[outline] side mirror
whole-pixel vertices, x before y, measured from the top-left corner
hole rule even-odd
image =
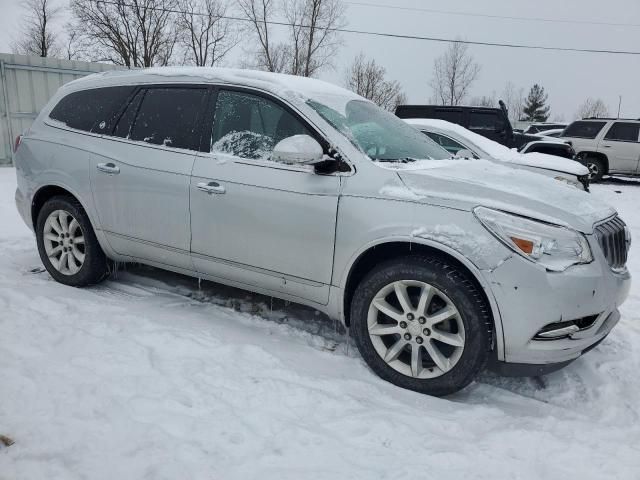
[[[287,164],[311,165],[324,161],[324,155],[323,148],[315,139],[308,135],[296,135],[284,139],[277,144],[274,148],[271,159],[272,161]]]
[[[455,154],[454,158],[459,159],[475,159],[475,157],[474,153],[469,150],[465,149],[461,149]]]

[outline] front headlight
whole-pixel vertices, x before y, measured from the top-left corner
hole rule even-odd
[[[555,181],[556,180],[567,184],[568,185],[575,187],[581,190],[585,189],[584,188],[582,184],[580,182],[569,179],[561,176],[554,177]]]
[[[529,260],[538,263],[551,271],[563,271],[573,265],[590,263],[593,259],[590,247],[584,235],[569,228],[549,224],[508,213],[483,207],[478,207],[474,209],[475,215],[485,227],[508,247]]]

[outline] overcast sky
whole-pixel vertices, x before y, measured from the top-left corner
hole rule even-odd
[[[494,92],[499,96],[508,80],[528,90],[533,83],[540,83],[548,92],[553,118],[561,114],[567,121],[572,119],[580,103],[589,96],[603,98],[613,115],[617,113],[619,95],[623,95],[622,116],[640,118],[640,56],[543,51],[472,46],[470,52],[482,67],[479,79],[472,87],[471,96],[490,95]],[[346,2],[348,28],[391,33],[448,38],[463,37],[467,40],[613,50],[640,50],[640,26],[621,26],[489,18],[373,7]],[[477,14],[623,24],[640,24],[640,0],[537,0],[533,1],[495,0],[354,0],[354,2]],[[444,52],[446,44],[423,41],[373,37],[344,34],[344,46],[335,62],[336,70],[322,72],[321,78],[341,84],[346,66],[360,51],[374,58],[387,69],[389,77],[401,81],[411,103],[427,102],[432,93],[429,83],[435,58]],[[22,13],[21,0],[0,0],[0,52],[9,52],[12,39],[17,35],[19,20]],[[66,5],[69,0],[58,0],[59,5]]]

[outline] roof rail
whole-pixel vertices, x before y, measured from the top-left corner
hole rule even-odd
[[[628,118],[608,117],[584,117],[583,120],[604,120],[608,121],[612,120],[633,121],[640,121],[640,118],[637,119],[633,118]]]

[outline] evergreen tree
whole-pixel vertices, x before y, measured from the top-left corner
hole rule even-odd
[[[535,84],[530,91],[524,105],[523,112],[526,121],[539,122],[544,122],[548,120],[550,112],[550,107],[545,105],[548,99],[548,95],[545,93],[544,88],[537,84]]]

